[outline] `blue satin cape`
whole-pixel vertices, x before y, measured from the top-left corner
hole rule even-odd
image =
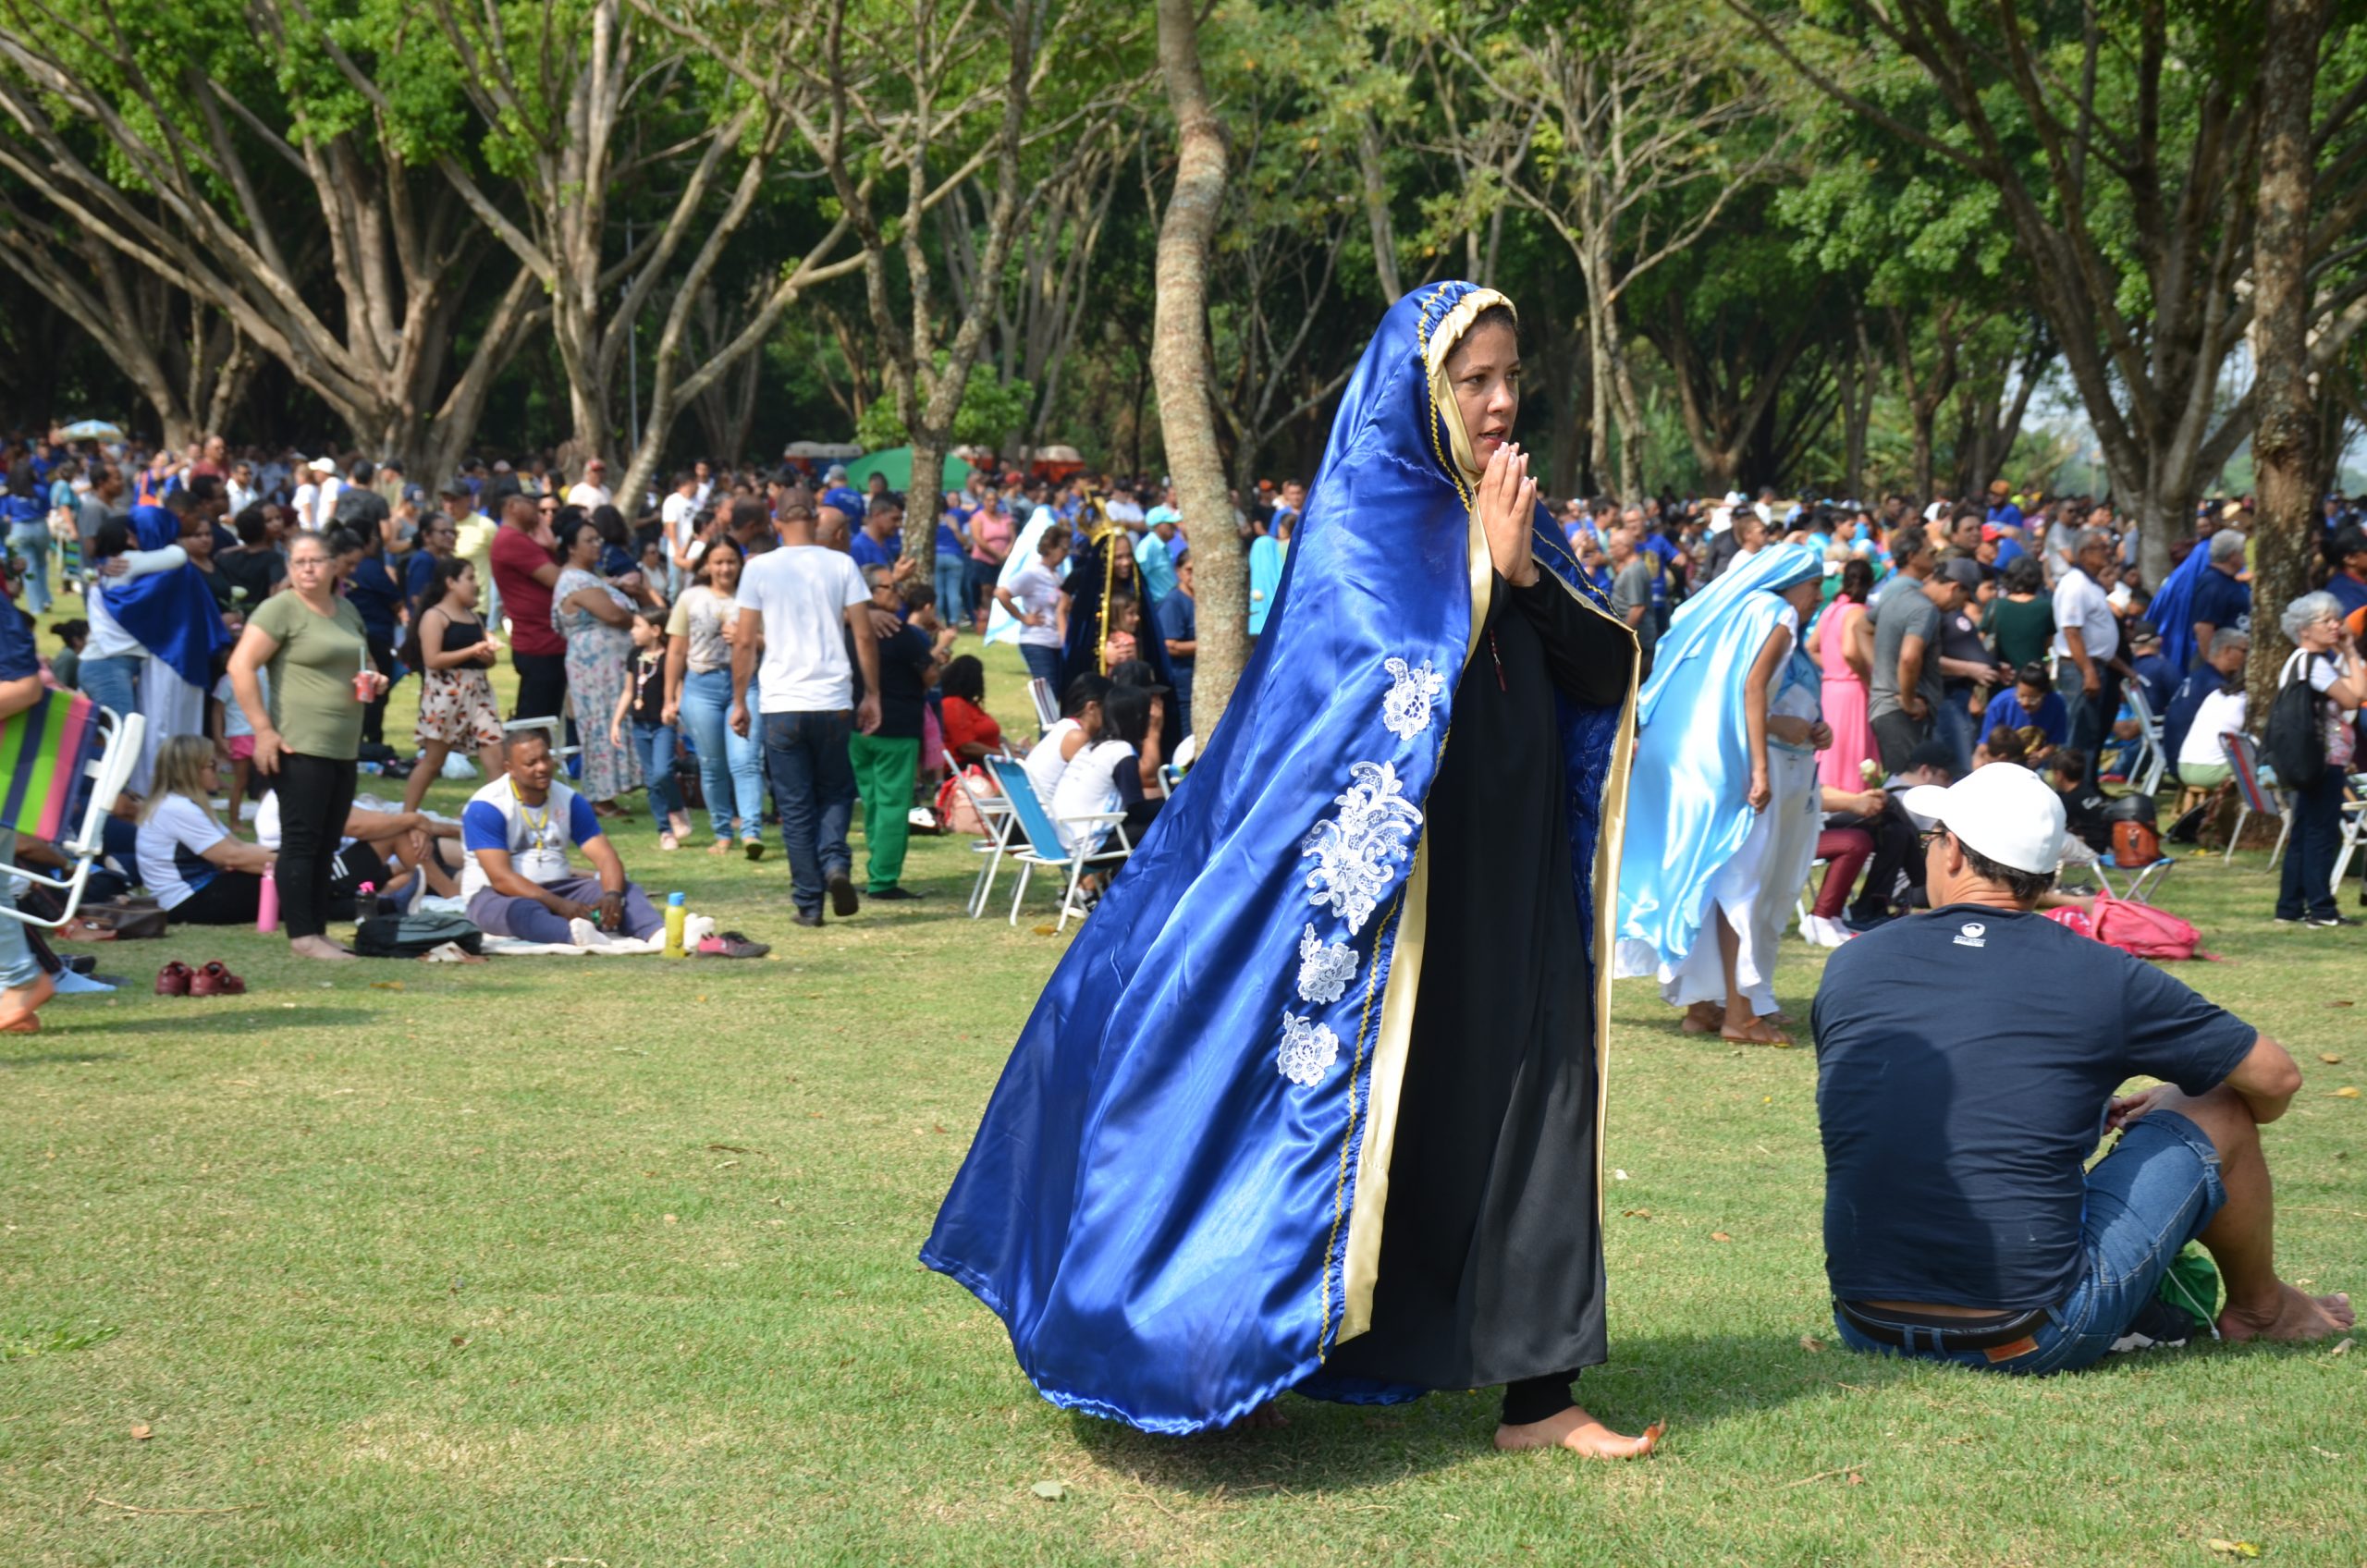
[[[1628,837],[1618,891],[1619,968],[1623,974],[1651,974],[1661,964],[1674,966],[1691,950],[1703,922],[1716,873],[1744,844],[1758,815],[1748,803],[1751,760],[1742,689],[1749,671],[1786,608],[1781,590],[1821,575],[1820,553],[1806,545],[1774,545],[1736,564],[1677,608],[1656,651],[1654,669],[1640,696]],[[1791,675],[1813,681],[1819,677],[1795,637]]]
[[[1054,972],[1021,1035],[921,1258],[970,1288],[1006,1321],[1022,1369],[1050,1402],[1171,1435],[1224,1425],[1319,1373],[1329,1347],[1368,1328],[1395,1112],[1428,922],[1420,812],[1450,734],[1453,694],[1493,582],[1457,448],[1459,420],[1433,390],[1431,364],[1497,295],[1461,282],[1417,289],[1391,309],[1347,386],[1269,620],[1220,728]],[[1597,1063],[1607,1061],[1608,913],[1592,892],[1614,880],[1630,704],[1605,710],[1564,702],[1560,722],[1568,767],[1575,899],[1595,943]],[[1577,570],[1541,508],[1535,521],[1538,557],[1568,586]],[[1311,1383],[1306,1391],[1346,1398],[1411,1397],[1413,1390]]]
[[[185,565],[123,582],[108,582],[102,588],[108,609],[124,631],[138,640],[151,654],[172,668],[187,684],[210,692],[214,684],[214,656],[228,646],[230,639],[210,590],[194,566]],[[181,530],[178,519],[161,506],[139,506],[130,512],[130,521],[141,550],[157,550],[178,544]]]
[[[2184,559],[2170,573],[2148,606],[2146,619],[2159,631],[2164,654],[2180,681],[2194,666],[2200,655],[2209,652],[2195,646],[2192,608],[2202,572],[2209,570],[2209,539],[2198,539]]]

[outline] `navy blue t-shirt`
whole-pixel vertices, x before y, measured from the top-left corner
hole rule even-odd
[[[0,681],[13,681],[40,674],[40,664],[31,625],[13,603],[0,600]]]
[[[2249,632],[2250,622],[2250,588],[2214,568],[2207,568],[2198,575],[2189,616],[2189,624],[2208,624],[2220,629],[2231,628]],[[2200,663],[2209,649],[2199,645],[2192,655],[2192,663]]]
[[[1891,923],[1840,948],[1827,963],[1811,1014],[1819,1064],[1818,1106],[1828,1174],[1823,1233],[1834,1296],[2020,1311],[2060,1303],[2081,1281],[2084,1164],[2097,1146],[2110,1095],[2132,1075],[2152,1075],[2198,1096],[2220,1084],[2250,1053],[2257,1031],[2158,969],[2034,913],[1960,903]]]

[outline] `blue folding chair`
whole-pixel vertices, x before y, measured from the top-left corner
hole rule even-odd
[[[1123,812],[1078,815],[1057,819],[1037,794],[1023,766],[1016,761],[992,757],[985,759],[1010,805],[1013,819],[1027,842],[1012,855],[1022,868],[1009,919],[1013,926],[1034,868],[1067,873],[1057,933],[1064,929],[1067,919],[1084,913],[1075,907],[1076,888],[1087,865],[1122,864],[1131,853],[1132,845],[1125,835]],[[1065,842],[1059,828],[1063,825],[1086,831],[1073,849]],[[1110,831],[1106,840],[1096,828]]]

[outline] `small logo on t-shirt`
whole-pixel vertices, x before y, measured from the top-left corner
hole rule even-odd
[[[1954,939],[1955,944],[1977,949],[1985,947],[1985,924],[1973,922],[1963,925],[1959,933]]]

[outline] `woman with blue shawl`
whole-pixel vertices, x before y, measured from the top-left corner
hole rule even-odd
[[[1821,596],[1822,563],[1814,547],[1785,543],[1746,557],[1677,610],[1657,649],[1654,670],[1641,695],[1628,844],[1618,897],[1619,974],[1656,975],[1665,1000],[1687,1010],[1683,1028],[1743,1043],[1789,1045],[1766,1019],[1777,1011],[1771,984],[1781,934],[1813,858],[1821,815],[1816,753],[1833,740],[1820,715],[1821,675],[1800,646],[1799,630]]]
[[[1637,651],[1632,632],[1586,593],[1509,437],[1518,405],[1517,337],[1509,300],[1459,281],[1417,289],[1391,310],[1347,386],[1270,615],[1223,722],[1055,972],[1028,1021],[922,1256],[1003,1317],[1024,1371],[1049,1401],[1164,1434],[1187,1434],[1256,1416],[1282,1390],[1352,1403],[1407,1400],[1428,1390],[1507,1385],[1497,1443],[1624,1458],[1650,1452],[1659,1433],[1621,1437],[1575,1404],[1576,1369],[1606,1360],[1600,1193],[1611,915]]]
[[[87,687],[95,700],[123,715],[137,710],[146,720],[141,757],[127,785],[137,793],[148,790],[155,750],[172,735],[205,732],[205,698],[215,678],[215,659],[231,641],[211,593],[180,545],[184,519],[164,506],[142,505],[132,508],[123,538],[113,521],[102,528],[94,544],[94,557],[106,558],[108,566],[94,575],[88,595],[94,633],[104,617],[108,632],[129,642],[127,650],[108,644],[112,655],[104,677]],[[191,510],[190,525],[211,528],[212,519]]]

